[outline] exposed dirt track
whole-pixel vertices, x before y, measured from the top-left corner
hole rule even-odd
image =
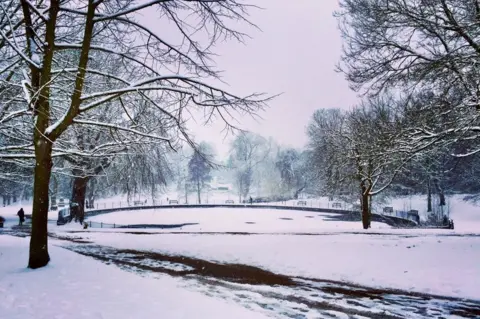
[[[77,245],[67,245],[66,248],[81,254],[95,258],[109,264],[113,264],[123,269],[145,275],[149,273],[159,273],[185,278],[195,289],[218,298],[232,299],[248,307],[255,305],[262,308],[266,312],[280,318],[312,318],[335,318],[334,314],[342,314],[348,318],[380,318],[388,319],[411,318],[450,318],[454,315],[463,318],[480,318],[480,301],[458,299],[391,289],[379,289],[336,281],[286,276],[248,265],[222,263],[189,257],[164,254],[157,252],[118,249],[95,245]]]

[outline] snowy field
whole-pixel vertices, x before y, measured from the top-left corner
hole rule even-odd
[[[436,294],[480,299],[480,241],[480,227],[472,234],[457,230],[416,230],[391,229],[387,224],[375,223],[373,228],[367,231],[362,230],[360,222],[328,221],[334,214],[282,210],[209,208],[205,209],[162,209],[118,212],[95,216],[88,219],[97,222],[127,224],[166,224],[199,223],[178,229],[166,230],[148,230],[144,236],[134,233],[145,233],[145,230],[117,229],[92,229],[88,232],[74,234],[99,244],[112,247],[156,251],[177,255],[195,256],[210,260],[225,262],[252,264],[272,271],[284,274],[345,281],[380,287],[390,287]],[[203,232],[244,232],[252,235],[199,235]],[[458,214],[460,224],[462,215],[473,224],[475,212],[468,214]],[[475,207],[467,203],[469,211],[473,211]],[[70,229],[59,227],[59,231]]]
[[[10,294],[0,305],[0,319],[6,313],[8,318],[156,318],[163,308],[162,318],[224,318],[226,314],[234,318],[254,318],[262,315],[277,318],[480,318],[480,208],[455,196],[450,198],[451,217],[455,219],[456,230],[391,229],[388,225],[376,223],[367,231],[361,229],[361,223],[332,220],[333,214],[298,211],[240,208],[186,208],[122,211],[91,217],[87,221],[122,224],[173,224],[196,223],[182,228],[164,229],[112,229],[90,228],[85,230],[73,222],[62,227],[50,222],[49,230],[54,238],[50,242],[52,262],[45,270],[29,271],[24,269],[27,260],[28,240],[0,235],[0,295]],[[282,280],[294,281],[295,285],[280,283],[247,284],[236,282],[246,273],[240,267],[257,267],[253,274],[266,270]],[[14,225],[17,208],[7,207],[0,211]],[[422,197],[408,199],[408,205],[423,205]],[[392,206],[406,205],[407,198],[394,199]],[[81,306],[71,314],[77,299],[82,299]],[[54,317],[63,312],[51,309],[70,310],[69,315]],[[51,296],[46,303],[37,298],[43,294]],[[42,283],[48,283],[49,291],[41,290]],[[150,305],[138,311],[136,304]],[[55,246],[60,246],[79,253],[70,252]],[[377,289],[399,289],[392,292]],[[89,276],[71,275],[82,272]],[[34,316],[37,311],[45,317]],[[93,259],[103,260],[108,266]]]
[[[155,251],[169,254],[195,257],[222,262],[239,263],[253,265],[281,274],[345,281],[376,287],[388,287],[435,294],[480,299],[480,237],[460,236],[432,233],[421,234],[404,231],[396,234],[324,232],[317,235],[305,234],[263,234],[239,235],[172,233],[161,233],[153,231],[132,232],[127,230],[106,231],[96,230],[91,232],[75,232],[74,236],[97,244],[116,248]]]
[[[195,223],[196,225],[185,226],[177,231],[198,232],[245,232],[262,233],[315,232],[329,230],[344,230],[361,229],[361,224],[357,222],[329,221],[332,217],[339,216],[337,214],[274,209],[240,208],[203,208],[199,209],[187,208],[178,208],[174,209],[157,209],[122,211],[90,217],[88,221],[123,225],[142,224],[174,224]],[[372,222],[372,229],[380,229],[391,228],[387,224]]]
[[[50,250],[52,261],[47,267],[35,271],[24,269],[28,258],[28,238],[20,238],[0,235],[0,318],[11,319],[45,319],[142,318],[219,318],[217,314],[228,314],[228,318],[267,318],[233,303],[208,297],[198,292],[192,292],[182,288],[179,280],[166,276],[159,277],[154,280],[126,272],[119,269],[51,245]]]

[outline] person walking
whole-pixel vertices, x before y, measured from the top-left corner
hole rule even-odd
[[[17,212],[17,216],[19,217],[19,226],[22,226],[24,221],[25,221],[25,214],[23,208],[22,208]]]

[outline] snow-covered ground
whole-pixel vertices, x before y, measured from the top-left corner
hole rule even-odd
[[[113,232],[97,230],[93,232],[75,233],[75,237],[80,237],[98,244],[117,248],[155,251],[175,255],[184,255],[222,262],[239,263],[253,265],[278,273],[295,276],[346,281],[376,287],[386,287],[451,296],[466,297],[480,299],[480,236],[455,236],[451,234],[398,232],[394,234],[325,232],[317,235],[285,234],[263,234],[241,235],[170,233],[153,232],[136,234],[126,230]]]
[[[250,311],[239,305],[220,299],[214,299],[198,292],[193,292],[181,287],[180,280],[164,275],[146,278],[123,271],[117,268],[51,245],[50,252],[52,260],[47,267],[36,270],[29,270],[25,268],[28,257],[28,238],[20,238],[0,235],[0,318],[11,319],[46,319],[141,318],[189,319],[194,318],[225,318],[226,314],[231,318],[267,318],[261,314]]]
[[[321,213],[289,210],[249,208],[203,208],[199,209],[187,208],[176,208],[174,209],[157,209],[122,211],[90,217],[88,221],[123,225],[140,224],[176,224],[193,223],[197,225],[188,225],[177,231],[198,232],[243,232],[262,233],[302,232],[306,233],[330,230],[346,230],[361,229],[360,222],[329,221],[327,220],[339,214]],[[372,229],[381,229],[390,228],[387,224],[372,222]]]
[[[166,224],[199,223],[178,229],[164,230],[148,230],[149,235],[128,234],[133,230],[104,229],[91,229],[90,233],[74,233],[98,244],[114,247],[156,251],[177,255],[194,256],[216,261],[252,264],[281,274],[347,281],[370,286],[396,288],[436,294],[480,299],[480,235],[480,228],[461,228],[465,225],[479,225],[480,218],[476,213],[476,207],[470,203],[464,203],[465,207],[456,214],[458,229],[452,230],[390,229],[386,224],[376,223],[376,228],[366,231],[362,230],[360,222],[327,221],[333,214],[317,213],[297,211],[235,208],[183,209],[164,209],[118,212],[95,216],[89,219],[98,222],[125,224]],[[246,232],[252,235],[201,235],[202,232]],[[59,227],[59,231],[70,229]],[[134,230],[133,233],[146,231]]]
[[[53,223],[49,224],[49,231],[61,236],[81,238],[99,246],[153,252],[176,256],[192,257],[222,263],[232,263],[252,265],[283,275],[309,278],[313,280],[336,280],[374,287],[393,288],[463,298],[480,299],[480,208],[469,202],[464,202],[461,196],[454,196],[449,199],[452,217],[455,221],[455,230],[390,229],[387,225],[375,223],[375,228],[367,231],[362,230],[359,222],[330,221],[332,214],[297,211],[237,208],[193,209],[184,208],[126,211],[95,216],[88,220],[100,222],[122,224],[169,224],[198,223],[180,228],[159,230],[106,229],[90,228],[84,231],[77,223],[59,227]],[[73,267],[68,262],[83,264],[84,257],[68,254],[64,257],[62,249],[52,247],[52,265],[39,272],[51,276],[48,272],[53,268],[60,272]],[[413,209],[425,204],[422,197],[393,199],[389,205],[401,210],[407,203]],[[18,248],[20,259],[16,269],[20,269],[26,262],[27,247],[25,242]],[[0,210],[0,214],[10,216],[11,222],[16,222],[16,208],[9,207]],[[0,253],[8,259],[15,249],[0,245]],[[0,275],[0,290],[15,281]],[[0,271],[20,276],[15,272],[4,268],[0,259]],[[68,287],[57,287],[60,295],[69,293]],[[102,270],[98,276],[94,274],[98,281],[109,275]],[[17,271],[20,275],[31,276],[37,272]],[[28,290],[18,290],[17,296],[23,293],[29,296]],[[309,199],[312,205],[322,205],[323,199],[315,203]],[[107,284],[115,282],[116,278],[105,279]],[[88,273],[97,271],[87,265]],[[84,285],[75,280],[71,286]],[[7,237],[1,235],[0,244]],[[87,301],[94,302],[90,295]],[[88,284],[93,285],[93,281],[87,280]]]

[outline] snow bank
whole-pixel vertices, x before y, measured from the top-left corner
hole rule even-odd
[[[192,292],[180,287],[177,280],[164,275],[158,279],[146,278],[120,270],[114,266],[108,266],[92,259],[57,247],[49,247],[52,261],[47,267],[36,270],[25,269],[28,257],[28,239],[0,235],[0,317],[12,319],[58,319],[65,318],[72,319],[113,318],[186,318],[266,318],[263,316],[252,312],[235,304],[218,299],[211,298],[196,292]]]

